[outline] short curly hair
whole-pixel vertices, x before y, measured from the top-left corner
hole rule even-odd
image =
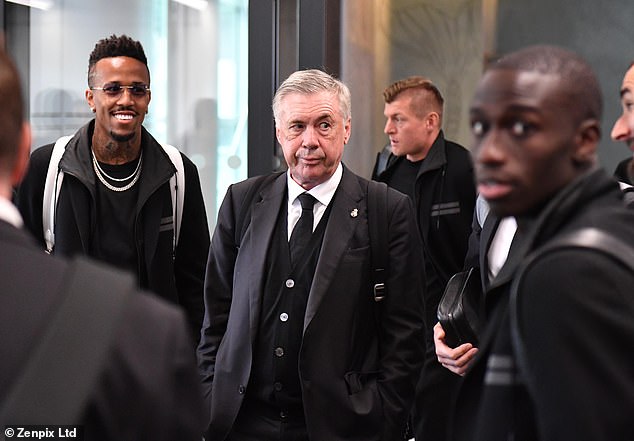
[[[143,47],[140,42],[133,39],[126,35],[122,35],[118,36],[114,34],[109,37],[99,40],[90,54],[88,68],[88,85],[92,86],[91,81],[94,76],[94,71],[96,63],[100,60],[106,58],[119,57],[123,56],[133,58],[141,62],[145,65],[149,76],[149,70],[145,53]]]

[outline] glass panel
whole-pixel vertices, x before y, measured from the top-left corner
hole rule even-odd
[[[83,0],[51,1],[47,10],[30,8],[30,43],[29,76],[30,118],[33,130],[33,148],[52,142],[60,136],[72,133],[93,117],[85,99],[88,57],[97,41],[112,34],[126,34],[144,44],[151,75],[152,100],[144,125],[157,140],[175,145],[198,166],[210,227],[214,226],[218,202],[230,183],[246,178],[247,50],[248,0],[111,0],[107,2],[87,2]]]
[[[220,2],[219,15],[222,31],[219,36],[219,47],[217,68],[218,100],[218,122],[217,183],[217,201],[221,201],[229,184],[246,178],[247,174],[247,149],[248,83],[248,0],[225,0]]]

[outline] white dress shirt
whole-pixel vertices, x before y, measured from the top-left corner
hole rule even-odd
[[[0,196],[0,219],[9,223],[17,228],[22,228],[23,224],[22,218],[17,208],[8,200]]]
[[[291,234],[294,227],[301,215],[302,209],[298,196],[303,193],[306,192],[313,196],[316,200],[313,210],[314,219],[313,226],[313,232],[321,219],[327,207],[331,201],[342,177],[343,169],[341,162],[331,177],[326,181],[318,185],[307,191],[291,178],[290,169],[287,173],[288,201],[287,216],[288,234],[287,239],[290,240]]]
[[[517,228],[516,218],[512,217],[506,217],[500,220],[498,227],[492,240],[487,254],[488,262],[488,276],[490,282],[497,275],[507,259],[510,247]]]

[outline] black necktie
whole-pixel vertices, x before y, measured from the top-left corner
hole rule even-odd
[[[313,207],[316,200],[313,196],[307,193],[303,193],[298,196],[302,207],[302,212],[301,216],[293,229],[289,243],[291,263],[295,264],[302,255],[311,237],[313,229]]]

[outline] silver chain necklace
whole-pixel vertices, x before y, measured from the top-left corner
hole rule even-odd
[[[92,157],[93,167],[96,174],[101,183],[107,188],[113,191],[118,192],[122,192],[127,190],[131,188],[135,185],[138,180],[140,176],[141,166],[143,158],[143,151],[142,151],[136,168],[133,173],[129,176],[124,178],[116,178],[112,177],[105,172],[100,166],[93,151],[91,149]],[[132,181],[122,187],[117,187],[112,185],[105,179],[106,177],[111,180],[117,182],[123,182],[132,179]]]

